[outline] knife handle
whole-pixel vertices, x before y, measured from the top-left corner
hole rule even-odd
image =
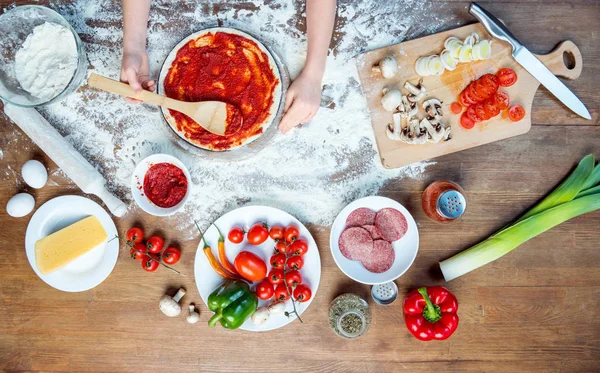
[[[506,42],[512,46],[513,52],[523,46],[522,45],[503,23],[483,8],[473,1],[469,8],[469,13],[479,20],[479,21],[490,34],[495,38]]]

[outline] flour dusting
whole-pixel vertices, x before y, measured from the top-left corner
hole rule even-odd
[[[429,3],[417,0],[398,2],[338,1],[338,19],[323,85],[322,107],[314,119],[286,136],[278,135],[269,146],[252,158],[232,163],[207,161],[185,151],[171,141],[166,124],[157,108],[147,105],[128,105],[120,98],[84,87],[61,102],[42,108],[41,112],[108,180],[109,188],[128,201],[132,201],[129,190],[131,173],[141,159],[154,153],[167,153],[179,158],[190,170],[193,184],[192,195],[183,212],[166,219],[165,223],[177,226],[186,235],[196,234],[191,224],[193,218],[205,226],[223,213],[246,204],[265,204],[283,209],[306,223],[329,225],[341,209],[352,200],[377,193],[386,182],[403,177],[418,178],[429,163],[419,163],[400,169],[392,170],[384,169],[378,156],[365,98],[362,92],[355,62],[356,55],[364,51],[436,31],[448,25],[438,20],[427,19]],[[305,15],[302,1],[260,1],[239,3],[222,1],[178,1],[176,11],[170,1],[153,1],[148,33],[148,52],[153,76],[157,77],[162,63],[173,47],[190,33],[208,27],[221,26],[238,28],[255,36],[279,55],[293,78],[301,71],[306,57]],[[50,5],[69,21],[83,40],[92,72],[118,79],[122,37],[120,2],[108,0],[82,0],[72,3]]]

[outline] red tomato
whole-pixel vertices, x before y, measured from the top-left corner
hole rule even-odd
[[[269,236],[268,226],[264,223],[259,222],[253,225],[248,232],[247,237],[249,243],[253,245],[259,245],[266,241]]]
[[[285,254],[287,250],[287,246],[285,242],[283,241],[278,241],[275,246],[276,251],[282,254]]]
[[[134,244],[139,243],[143,240],[144,236],[144,231],[140,228],[134,227],[129,229],[126,233],[126,239],[128,243]]]
[[[478,79],[475,83],[475,88],[474,88],[477,94],[483,98],[484,100],[488,98],[495,93],[493,90],[493,88],[482,79]]]
[[[141,265],[144,270],[148,272],[153,272],[157,270],[160,264],[159,263],[160,258],[158,255],[154,254],[150,254],[148,255],[144,255],[144,257],[141,262]]]
[[[274,294],[274,288],[272,284],[267,280],[265,279],[258,284],[255,291],[258,298],[262,300],[266,300],[272,298]]]
[[[238,244],[242,242],[244,238],[245,231],[241,228],[237,227],[234,227],[229,231],[228,236],[229,241],[233,243]]]
[[[299,284],[295,289],[293,293],[294,299],[301,303],[310,300],[311,296],[312,296],[312,292],[309,287],[304,284]]]
[[[275,298],[275,299],[279,301],[287,301],[290,297],[290,295],[289,295],[286,287],[285,284],[281,283],[275,288],[274,292]]]
[[[285,274],[285,280],[286,284],[290,287],[294,287],[302,283],[302,278],[301,274],[297,271],[290,271]]]
[[[505,92],[497,92],[495,96],[494,97],[494,102],[497,108],[501,110],[505,110],[509,108],[510,104],[510,100],[509,95]]]
[[[144,244],[140,243],[136,243],[130,250],[131,257],[136,260],[142,260],[143,258],[146,254],[146,247]]]
[[[472,98],[472,100],[476,102],[477,103],[483,101],[485,98],[483,94],[479,89],[478,91],[477,85],[478,81],[473,81],[467,88],[467,95]]]
[[[295,270],[299,270],[303,267],[304,263],[302,256],[293,256],[287,260],[287,265],[290,269]]]
[[[474,127],[475,123],[472,119],[470,119],[466,112],[461,115],[460,122],[461,126],[466,129],[470,129]]]
[[[524,109],[521,105],[514,105],[509,109],[508,114],[509,117],[511,121],[516,122],[520,121],[524,118],[526,113]]]
[[[499,86],[499,84],[497,76],[492,74],[486,74],[480,78],[488,87],[493,93],[489,96],[492,96],[498,90]]]
[[[272,269],[269,273],[268,277],[269,283],[270,281],[273,285],[277,285],[282,283],[284,278],[284,271],[280,269]]]
[[[298,239],[292,243],[288,248],[288,250],[287,254],[290,255],[305,255],[308,250],[308,244],[305,240],[299,239]]]
[[[475,111],[475,106],[470,106],[465,113],[468,118],[475,123],[481,122],[483,120],[477,114],[476,109]]]
[[[488,118],[489,119],[494,117],[500,113],[500,111],[493,102],[493,99],[488,99],[483,104],[487,119]]]
[[[467,107],[471,105],[472,104],[469,99],[468,101],[466,97],[466,92],[464,91],[462,91],[459,96],[459,102],[461,106]]]
[[[284,233],[284,237],[287,242],[290,243],[297,239],[299,236],[299,231],[297,227],[293,226],[289,226],[285,228]]]
[[[178,248],[170,246],[162,254],[162,258],[163,262],[170,265],[175,264],[179,261],[181,254],[180,250]]]
[[[270,259],[270,263],[273,269],[281,269],[283,268],[285,264],[286,258],[285,254],[275,254],[277,255],[273,255]]]
[[[284,232],[284,228],[280,226],[274,226],[270,228],[269,233],[270,238],[274,240],[280,240],[283,238]]]
[[[457,102],[453,102],[450,107],[451,111],[455,114],[460,114],[462,111],[462,105]],[[467,106],[466,104],[465,106]]]
[[[512,69],[508,68],[502,68],[497,72],[498,82],[499,80],[499,85],[503,87],[509,87],[513,85],[517,80],[517,74]]]
[[[234,264],[235,268],[242,277],[250,281],[255,282],[259,281],[265,278],[267,274],[267,267],[265,263],[261,258],[254,254],[248,251],[242,251],[235,257]]]
[[[161,252],[164,246],[164,241],[161,237],[157,236],[152,236],[147,240],[146,245],[146,247],[149,253],[157,254]]]
[[[480,102],[474,106],[475,112],[477,116],[478,117],[482,119],[482,121],[485,120],[489,119],[489,118],[486,113],[484,108],[483,103]]]

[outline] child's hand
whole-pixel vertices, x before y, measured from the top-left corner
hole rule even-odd
[[[122,82],[129,83],[132,88],[137,92],[139,92],[143,89],[151,91],[155,91],[155,81],[149,79],[149,63],[147,54],[144,50],[137,52],[124,52],[123,57],[120,75],[120,79]],[[138,103],[142,101],[127,97],[126,97],[125,100],[130,103]]]
[[[313,118],[320,106],[321,100],[321,76],[314,77],[307,73],[302,72],[289,88],[286,94],[285,102],[284,115],[279,125],[279,129],[285,134],[298,125],[307,122]]]

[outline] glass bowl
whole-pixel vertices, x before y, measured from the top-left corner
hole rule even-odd
[[[87,71],[87,62],[83,45],[78,35],[67,21],[58,13],[44,6],[32,5],[14,7],[0,16],[0,35],[2,35],[2,42],[0,46],[0,98],[15,105],[25,107],[34,107],[49,104],[60,100],[77,90],[82,83]],[[70,30],[75,40],[78,56],[78,63],[73,76],[65,88],[57,95],[50,99],[41,99],[32,95],[21,87],[15,76],[15,55],[35,27],[46,22],[55,23],[64,26]]]

